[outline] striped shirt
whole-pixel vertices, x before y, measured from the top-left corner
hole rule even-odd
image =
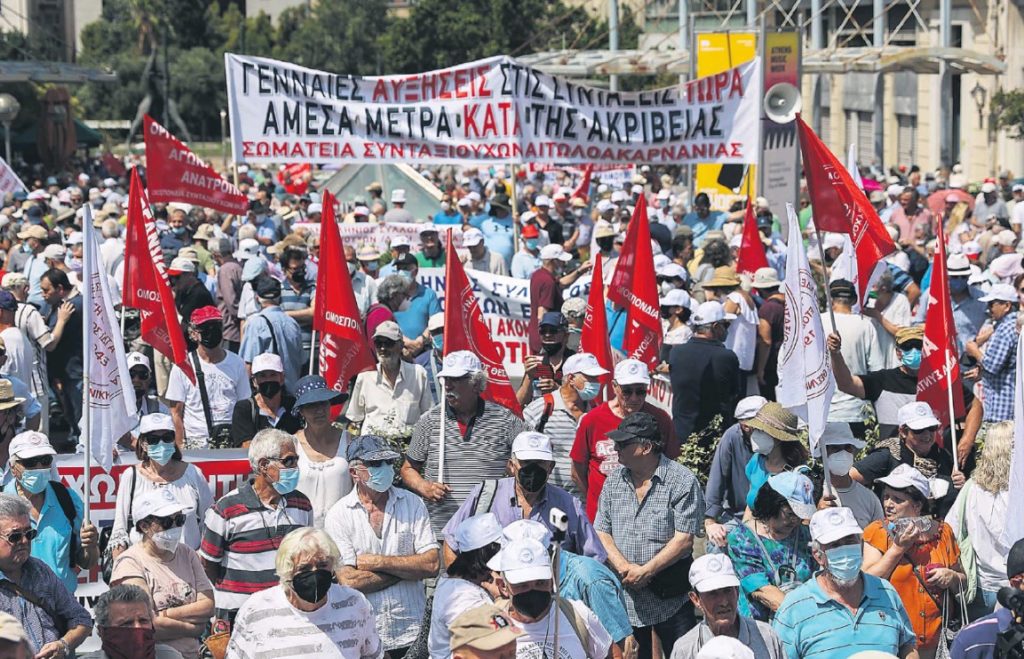
[[[548,436],[551,440],[555,464],[548,480],[578,498],[581,494],[571,477],[572,464],[570,453],[574,443],[579,422],[577,418],[567,409],[560,390],[552,391],[553,408],[542,431],[538,428],[544,415],[546,404],[544,397],[536,398],[527,405],[523,412],[524,420],[529,427]]]
[[[250,595],[276,585],[279,581],[274,569],[276,553],[284,536],[295,529],[313,525],[312,507],[307,497],[299,492],[292,492],[283,498],[285,505],[270,509],[259,499],[250,480],[218,500],[206,513],[204,534],[198,554],[206,561],[221,564],[220,577],[215,582],[216,619],[231,621]]]
[[[454,413],[445,403],[445,483],[451,487],[451,492],[440,502],[426,501],[432,529],[436,537],[441,537],[446,523],[454,515],[476,485],[485,479],[500,479],[505,475],[514,437],[526,429],[525,424],[508,409],[494,402],[478,399],[477,412],[462,435]],[[435,405],[415,425],[412,439],[406,453],[407,457],[423,465],[422,475],[427,481],[438,482],[438,445],[441,405]]]
[[[32,393],[37,397],[42,397],[46,392],[47,383],[46,348],[53,340],[50,329],[36,307],[26,303],[19,303],[15,316],[15,324],[25,335],[30,341],[34,356],[31,382],[26,383],[31,386]]]

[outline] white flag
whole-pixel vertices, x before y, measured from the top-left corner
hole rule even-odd
[[[857,187],[863,190],[863,181],[857,163],[857,150],[856,143],[851,143],[849,148],[847,166],[847,170]]]
[[[1024,496],[1024,333],[1021,333],[1018,343],[1015,380],[1014,419],[1014,439],[1009,476],[1009,502],[1021,501]],[[1005,546],[1010,547],[1018,540],[1024,537],[1024,517],[1012,504],[1008,508],[1002,539]]]
[[[87,371],[87,387],[84,391],[83,414],[80,424],[87,457],[91,455],[108,473],[112,467],[114,443],[135,426],[134,396],[120,328],[113,306],[107,277],[101,266],[98,241],[91,215],[91,207],[86,204],[83,222],[84,232],[82,285],[84,318],[83,333],[83,353]]]
[[[816,454],[818,441],[824,431],[835,387],[835,383],[818,306],[817,289],[801,239],[791,240],[787,248],[786,276],[784,281],[785,309],[784,337],[778,360],[779,384],[776,388],[777,401],[808,423],[809,430],[809,442],[812,455]],[[787,203],[788,225],[792,236],[800,236],[798,218],[792,204]]]
[[[19,191],[23,191],[27,192],[27,188],[6,161],[0,158],[0,196]]]

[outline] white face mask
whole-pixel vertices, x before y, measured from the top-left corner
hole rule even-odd
[[[358,264],[350,262],[347,262],[347,266],[350,276],[355,274],[355,273],[358,269]]]
[[[753,429],[751,435],[751,440],[752,450],[756,453],[762,455],[766,455],[770,454],[774,446],[775,440],[765,432],[757,429]]]
[[[155,533],[152,537],[153,541],[160,550],[168,552],[173,552],[179,543],[183,532],[183,527],[173,527],[173,528]]]
[[[852,468],[854,463],[854,455],[849,451],[842,451],[828,455],[828,469],[831,474],[837,476],[844,476],[848,474]]]

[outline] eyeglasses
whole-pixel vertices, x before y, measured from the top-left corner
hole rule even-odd
[[[648,391],[646,387],[620,387],[623,397],[646,397]]]
[[[923,349],[923,342],[919,341],[909,341],[897,346],[901,351],[905,351],[917,349],[919,350]]]
[[[12,532],[6,536],[0,535],[2,537],[11,545],[15,545],[19,544],[23,541],[31,542],[38,535],[38,531],[35,529],[29,529],[25,530],[20,530]]]
[[[157,517],[157,516],[152,517],[153,522],[159,525],[164,530],[168,530],[173,527],[182,527],[185,522],[185,515],[182,513],[178,513],[172,516]]]
[[[286,468],[293,468],[297,466],[298,462],[298,458],[295,454],[284,458],[268,458],[268,460],[280,463],[282,465]]]
[[[171,432],[165,432],[163,433],[154,433],[146,434],[143,438],[144,442],[149,445],[155,445],[161,443],[175,443],[175,434]]]
[[[144,380],[149,378],[149,371],[146,369],[132,369],[129,371],[131,380]]]
[[[616,452],[621,452],[627,447],[632,444],[640,442],[640,440],[631,439],[627,440],[617,440],[613,441],[613,445]]]
[[[25,469],[46,468],[52,467],[53,459],[53,455],[45,455],[43,456],[38,456],[30,458],[19,459],[18,461]]]
[[[374,345],[376,349],[389,349],[396,345],[397,342],[387,339],[374,339]]]

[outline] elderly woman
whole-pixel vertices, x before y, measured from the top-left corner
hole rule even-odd
[[[185,508],[167,488],[149,491],[137,499],[135,509],[139,517],[134,526],[143,539],[118,557],[112,569],[111,585],[127,584],[139,586],[150,596],[156,615],[154,621],[156,641],[172,646],[186,659],[197,659],[200,648],[199,638],[204,634],[214,610],[213,587],[195,551],[190,547],[180,542],[185,521]]]
[[[238,613],[227,653],[229,657],[276,656],[301,646],[304,659],[330,658],[363,659],[384,657],[384,650],[376,630],[373,612],[368,600],[358,590],[337,584],[335,573],[340,567],[340,554],[336,545],[322,529],[302,528],[291,532],[283,540],[277,552],[275,565],[280,584],[252,595]]]
[[[864,529],[864,572],[890,581],[900,597],[908,614],[916,636],[919,656],[923,659],[934,658],[943,633],[943,606],[948,594],[956,595],[965,585],[966,577],[959,561],[960,551],[950,525],[930,518],[930,501],[944,492],[932,492],[932,483],[911,465],[901,464],[888,476],[876,480],[884,486],[882,500],[885,519],[874,522]],[[947,609],[950,614],[959,610],[959,605],[949,597]]]
[[[135,523],[139,518],[134,508],[142,495],[158,489],[167,489],[182,504],[186,518],[181,540],[193,549],[199,549],[202,532],[202,520],[213,501],[212,492],[206,478],[196,466],[183,460],[182,453],[175,441],[174,423],[169,415],[157,413],[143,416],[139,425],[139,437],[135,449],[139,464],[123,471],[118,482],[113,527],[109,545],[115,558],[130,545],[140,541],[143,537],[137,530]]]
[[[372,344],[373,336],[378,325],[386,321],[396,321],[394,313],[403,310],[408,307],[409,291],[409,281],[402,275],[395,274],[387,277],[380,281],[377,288],[377,303],[370,306],[367,312],[365,320],[367,341]]]
[[[945,521],[955,532],[968,578],[976,579],[976,585],[980,590],[972,603],[972,620],[993,610],[998,589],[1009,585],[1007,577],[1007,559],[1010,549],[1001,539],[1007,517],[1009,497],[1008,485],[1013,439],[1013,421],[995,423],[988,429],[978,464],[971,477],[961,490]],[[973,561],[967,557],[973,553]]]
[[[741,596],[739,600],[740,615],[767,622],[774,617],[786,594],[802,584],[812,576],[814,564],[809,547],[810,537],[808,528],[803,522],[810,519],[816,508],[812,482],[804,474],[793,472],[783,472],[771,477],[757,494],[751,511],[753,516],[728,534],[727,552],[733,563],[740,582]]]
[[[451,655],[449,626],[462,613],[484,604],[490,604],[498,594],[488,563],[501,549],[502,527],[493,513],[485,513],[464,519],[456,530],[454,551],[456,556],[447,569],[447,575],[439,580],[434,595],[428,642],[431,659],[448,659]]]
[[[341,394],[329,387],[321,375],[310,375],[302,378],[296,383],[296,400],[292,411],[303,422],[303,428],[295,433],[298,452],[300,476],[297,489],[308,497],[313,507],[314,525],[322,529],[328,509],[352,490],[352,481],[349,471],[349,465],[345,457],[349,439],[348,433],[334,425],[330,407],[341,403]]]

